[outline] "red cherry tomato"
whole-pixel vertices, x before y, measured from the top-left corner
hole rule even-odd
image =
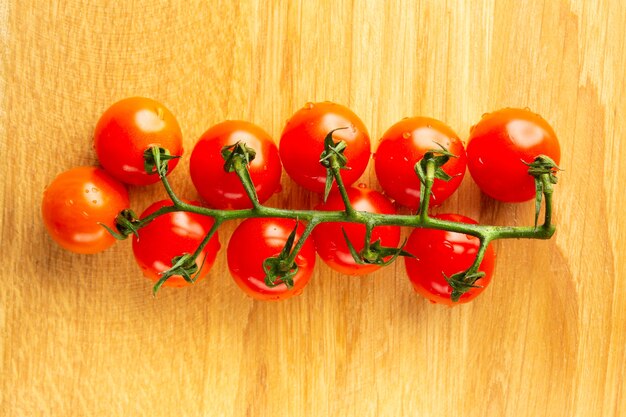
[[[161,278],[161,273],[172,267],[172,259],[185,253],[194,253],[214,223],[213,218],[193,213],[183,212],[174,212],[159,216],[138,231],[139,238],[133,235],[133,251],[135,259],[143,272],[144,276],[156,282]],[[196,261],[198,267],[203,266],[198,275],[197,280],[204,278],[211,268],[221,245],[216,231]],[[154,203],[142,213],[141,218],[144,218],[162,207],[173,205],[170,200],[163,200]],[[180,287],[189,285],[181,275],[173,275],[162,285],[172,287]]]
[[[44,224],[51,237],[62,247],[72,252],[84,254],[91,254],[103,251],[114,244],[116,240],[99,223],[115,229],[115,219],[118,213],[129,206],[129,198],[125,187],[102,169],[95,167],[77,167],[58,175],[44,192],[42,204],[42,212]]]
[[[370,139],[366,128],[361,119],[349,109],[341,105],[329,102],[308,103],[294,114],[288,121],[282,133],[279,148],[280,156],[285,169],[290,177],[297,183],[308,190],[318,193],[324,193],[326,178],[326,170],[320,163],[320,157],[324,149],[324,139],[329,132],[335,129],[343,127],[348,128],[335,131],[333,135],[334,142],[346,141],[347,147],[344,153],[347,159],[347,166],[351,169],[341,169],[341,176],[346,186],[351,185],[362,175],[366,168],[370,157]]]
[[[350,223],[321,223],[314,229],[313,234],[317,252],[327,265],[338,272],[348,275],[363,275],[378,270],[380,266],[372,264],[357,264],[351,254],[342,231],[342,227],[356,251],[360,252],[364,246],[366,228],[364,224]],[[348,195],[353,207],[358,211],[385,214],[396,214],[395,206],[381,193],[368,189],[360,188],[347,188]],[[371,244],[380,239],[382,247],[396,247],[400,240],[400,228],[393,226],[379,226],[372,229]],[[345,207],[339,191],[333,191],[325,203],[320,205],[315,208],[324,211],[343,211]]]
[[[249,218],[240,224],[231,237],[227,251],[228,265],[231,275],[238,286],[251,297],[260,300],[279,300],[286,299],[301,293],[311,277],[315,263],[315,250],[313,242],[309,239],[304,244],[296,259],[299,270],[293,278],[294,284],[290,290],[283,282],[272,288],[265,285],[265,273],[263,267],[263,261],[267,258],[279,255],[295,225],[295,220],[276,218]],[[295,242],[297,242],[305,227],[299,223],[296,235]]]
[[[255,187],[260,203],[265,202],[275,192],[280,188],[280,180],[282,169],[277,147],[267,133],[259,127],[251,123],[243,121],[226,121],[212,127],[206,131],[195,146],[191,156],[190,165],[191,178],[201,197],[206,201],[209,206],[220,209],[240,209],[251,208],[252,204],[235,172],[227,173],[224,169],[224,160],[221,154],[221,150],[224,146],[233,145],[238,142],[243,142],[249,147],[256,151],[256,156],[249,166],[250,175]]]
[[[545,155],[551,158],[558,164],[560,160],[560,146],[554,130],[541,116],[524,109],[507,108],[485,115],[471,130],[467,148],[468,166],[473,179],[484,193],[497,200],[508,202],[521,202],[535,198],[535,187],[534,178],[528,174],[528,166],[524,163],[531,163],[537,155]]]
[[[453,302],[450,298],[452,290],[445,279],[444,274],[448,277],[456,273],[467,270],[473,263],[480,244],[478,238],[460,233],[429,229],[414,229],[409,238],[405,250],[415,256],[415,258],[405,257],[406,270],[416,292],[425,297],[432,302],[451,306],[456,304],[469,302],[479,295],[491,281],[494,265],[495,257],[493,249],[489,246],[479,267],[479,271],[483,271],[486,275],[475,283],[484,288],[474,288],[462,295],[457,303]],[[458,214],[443,214],[434,217],[439,219],[472,224],[478,224],[474,220]]]
[[[421,159],[427,151],[440,148],[438,144],[443,146],[459,158],[452,158],[442,167],[445,172],[453,177],[450,181],[435,179],[429,205],[438,206],[455,192],[461,183],[466,169],[466,154],[462,143],[457,134],[449,127],[440,121],[423,117],[405,118],[394,125],[385,132],[379,144],[374,157],[376,175],[385,193],[400,204],[415,210],[419,208],[420,191],[421,183],[414,169],[416,163]]]
[[[183,155],[181,130],[174,116],[164,105],[152,99],[140,97],[132,97],[120,101],[114,104],[106,110],[97,123],[94,138],[94,144],[98,158],[103,167],[115,178],[125,183],[135,185],[145,185],[158,182],[159,178],[157,174],[150,175],[145,172],[144,165],[144,151],[152,146],[156,146],[168,149],[171,155]],[[172,171],[178,163],[178,159],[173,159],[168,162],[168,173]]]

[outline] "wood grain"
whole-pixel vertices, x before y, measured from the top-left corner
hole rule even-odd
[[[0,416],[564,416],[626,416],[626,277],[623,257],[626,253],[625,182],[626,128],[626,8],[621,1],[330,1],[75,1],[0,1],[1,76],[0,81],[1,228],[0,353]],[[307,101],[330,100],[348,105],[365,121],[374,139],[403,116],[424,115],[444,120],[464,137],[482,113],[506,106],[530,107],[551,122],[561,139],[564,171],[555,196],[557,233],[551,241],[498,241],[496,275],[492,286],[473,304],[452,309],[431,305],[413,294],[400,263],[361,280],[341,276],[320,264],[304,295],[279,304],[252,302],[229,279],[223,250],[209,279],[193,288],[162,292],[156,300],[133,261],[129,241],[93,257],[62,252],[45,234],[38,210],[43,189],[56,174],[73,166],[97,163],[90,140],[98,115],[116,99],[142,94],[163,101],[179,117],[188,154],[201,132],[223,119],[245,119],[261,125],[277,139],[286,118]],[[468,176],[461,188],[440,210],[463,213],[489,224],[531,224],[533,203],[512,206],[485,199]],[[283,207],[310,207],[317,199],[284,179],[284,191],[270,201]],[[140,210],[164,195],[159,186],[130,189],[133,208]],[[170,177],[182,196],[195,196],[185,159]],[[372,169],[361,180],[378,188]],[[224,247],[234,224],[220,231]]]

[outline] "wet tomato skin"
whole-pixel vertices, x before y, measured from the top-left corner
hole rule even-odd
[[[191,155],[190,166],[190,172],[193,183],[203,200],[211,207],[219,209],[240,209],[251,208],[252,204],[246,193],[244,188],[235,172],[226,172],[223,167],[225,161],[221,154],[222,148],[242,141],[257,153],[249,166],[249,173],[256,190],[260,203],[263,203],[279,190],[282,167],[277,148],[269,134],[255,124],[243,121],[225,121],[214,126],[207,130],[196,144]]]
[[[160,274],[172,266],[172,259],[185,253],[194,253],[214,223],[212,217],[186,212],[174,212],[164,214],[156,218],[138,231],[139,237],[133,235],[133,252],[136,262],[142,270],[145,277],[155,282],[162,278]],[[198,267],[202,266],[196,281],[203,279],[209,272],[221,247],[217,231],[209,241],[201,254],[196,260]],[[154,203],[145,210],[140,217],[144,218],[160,208],[173,205],[170,200],[162,200]],[[170,287],[181,287],[189,285],[182,276],[174,275],[162,285]],[[189,204],[199,205],[196,201]]]
[[[455,303],[450,298],[452,290],[443,275],[449,276],[468,269],[473,263],[479,247],[479,238],[459,233],[439,230],[418,228],[413,230],[404,249],[415,256],[415,258],[405,257],[405,264],[407,273],[415,291],[434,303],[452,306],[461,303],[466,303],[477,297],[490,283],[494,269],[495,255],[493,248],[489,245],[478,270],[485,272],[485,276],[475,283],[483,288],[473,288],[461,296],[459,301]],[[443,214],[432,217],[439,219],[470,224],[478,224],[473,219],[457,214]]]
[[[263,263],[266,258],[277,256],[281,251],[296,224],[295,220],[278,218],[250,218],[243,221],[237,228],[231,237],[228,247],[227,256],[229,270],[236,284],[249,296],[258,300],[280,300],[287,299],[300,294],[308,283],[311,277],[315,264],[315,248],[311,238],[305,242],[295,261],[299,268],[298,273],[293,277],[294,285],[290,290],[283,282],[272,288],[265,285],[265,273],[263,267]],[[299,222],[295,240],[296,243],[304,230],[304,225]]]
[[[62,247],[75,253],[88,254],[98,253],[112,246],[117,241],[99,223],[115,229],[115,219],[118,213],[129,206],[129,198],[125,187],[101,168],[88,166],[74,168],[59,174],[45,190],[42,203],[42,214],[45,227],[52,238]]]
[[[403,119],[388,129],[383,135],[374,156],[376,175],[386,195],[393,199],[399,204],[414,210],[419,208],[419,199],[421,184],[419,179],[414,170],[415,164],[421,159],[428,150],[439,149],[438,143],[446,148],[458,158],[452,158],[443,166],[443,170],[453,177],[450,181],[435,179],[429,204],[434,207],[441,204],[456,191],[463,179],[466,168],[466,155],[463,143],[452,129],[441,121],[425,117],[413,117]]]
[[[97,122],[94,135],[94,146],[101,165],[114,177],[124,183],[134,185],[146,185],[155,183],[159,181],[158,175],[145,173],[143,152],[151,146],[156,146],[168,149],[171,155],[182,155],[183,151],[181,130],[177,121],[174,116],[164,105],[153,99],[142,97],[132,97],[116,102],[105,111]],[[168,174],[175,168],[179,161],[176,157],[168,162]]]
[[[506,108],[485,115],[471,130],[467,147],[468,167],[473,179],[484,193],[493,198],[505,202],[522,202],[535,198],[534,178],[528,174],[528,166],[524,163],[531,163],[535,157],[542,154],[552,158],[558,165],[560,161],[560,146],[553,128],[541,116],[526,109]]]
[[[379,265],[369,264],[362,265],[355,262],[351,254],[342,231],[342,227],[358,253],[364,246],[366,228],[364,224],[352,223],[329,223],[318,224],[313,232],[314,241],[318,253],[325,263],[335,270],[346,275],[364,275],[375,271],[381,268]],[[397,212],[390,200],[379,192],[370,189],[359,187],[349,187],[347,191],[351,204],[357,211],[384,214],[396,214]],[[371,244],[380,239],[382,246],[395,247],[400,243],[400,228],[396,226],[379,226],[372,229]],[[326,202],[317,206],[316,210],[327,211],[340,211],[346,209],[340,194],[337,190],[330,194]]]
[[[326,170],[320,163],[320,157],[324,149],[324,140],[327,134],[334,129],[346,127],[346,129],[338,130],[333,133],[334,142],[345,141],[348,146],[344,153],[347,158],[347,169],[341,170],[341,176],[346,186],[351,185],[362,175],[367,166],[371,152],[369,135],[365,126],[361,119],[347,107],[330,102],[320,102],[318,103],[308,103],[294,114],[288,121],[282,133],[279,145],[279,153],[285,169],[289,176],[301,186],[309,190],[320,194],[324,192],[326,177]]]

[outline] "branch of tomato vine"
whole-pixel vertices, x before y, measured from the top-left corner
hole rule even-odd
[[[480,246],[473,264],[465,271],[461,271],[445,278],[452,289],[451,299],[456,302],[463,293],[476,286],[476,282],[485,274],[478,270],[488,245],[494,240],[517,238],[550,239],[556,228],[551,224],[553,186],[556,182],[555,172],[559,169],[551,158],[540,155],[529,165],[529,174],[535,178],[536,188],[536,217],[535,226],[497,226],[470,224],[431,218],[428,213],[431,190],[435,179],[447,180],[451,178],[441,167],[453,156],[444,146],[427,152],[415,166],[415,171],[421,182],[420,208],[417,215],[381,214],[356,211],[350,203],[345,185],[340,174],[340,169],[346,169],[347,160],[343,153],[346,147],[343,141],[333,142],[333,131],[329,132],[325,140],[325,149],[320,158],[320,162],[327,170],[325,199],[335,183],[346,207],[342,211],[290,210],[261,205],[247,167],[255,156],[254,151],[241,142],[225,147],[222,152],[225,162],[224,170],[236,173],[253,205],[252,209],[232,210],[221,210],[197,206],[182,201],[173,190],[166,176],[167,161],[172,158],[167,150],[160,148],[149,148],[144,154],[147,172],[158,175],[173,204],[160,209],[142,219],[137,219],[131,210],[123,210],[116,219],[116,231],[106,228],[115,238],[124,239],[131,234],[137,235],[139,230],[160,215],[178,211],[189,212],[212,217],[214,221],[213,226],[197,249],[193,254],[184,253],[172,260],[172,267],[162,273],[162,277],[153,287],[154,295],[165,281],[174,275],[181,275],[192,284],[199,271],[196,261],[212,236],[224,221],[252,218],[287,218],[306,222],[306,229],[295,243],[296,227],[283,250],[278,256],[266,259],[264,265],[266,285],[273,286],[283,283],[289,287],[298,269],[296,261],[297,255],[315,227],[321,223],[330,222],[360,223],[366,226],[366,241],[363,249],[359,254],[348,240],[348,245],[356,262],[387,265],[400,256],[413,256],[403,250],[404,244],[397,248],[382,247],[379,242],[370,243],[372,229],[377,226],[402,226],[437,229],[470,235],[480,238]],[[536,226],[541,204],[545,198],[545,218],[542,226]]]

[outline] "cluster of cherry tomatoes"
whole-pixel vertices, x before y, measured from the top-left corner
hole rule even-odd
[[[365,171],[372,155],[369,134],[362,120],[347,107],[329,102],[306,104],[287,121],[277,147],[271,136],[260,127],[246,121],[226,121],[209,128],[196,143],[190,158],[190,176],[202,202],[190,203],[224,210],[252,208],[252,204],[236,173],[224,171],[222,148],[241,141],[257,153],[248,167],[261,204],[280,189],[282,167],[298,185],[316,193],[324,193],[327,172],[320,162],[327,132],[339,128],[332,138],[346,142],[347,167],[340,172],[350,200],[355,210],[385,214],[395,214],[399,205],[415,211],[420,205],[420,180],[413,169],[427,151],[443,146],[454,155],[443,167],[450,180],[435,179],[430,198],[430,206],[440,205],[459,187],[467,167],[481,190],[493,198],[508,202],[526,201],[535,197],[535,184],[525,164],[543,153],[559,163],[560,149],[554,131],[542,117],[527,110],[509,108],[485,115],[471,130],[466,149],[456,132],[440,121],[423,117],[406,118],[391,126],[382,136],[373,157],[376,175],[384,193],[361,186],[352,186]],[[114,229],[116,215],[130,206],[125,184],[146,185],[159,181],[159,176],[145,172],[144,151],[153,145],[166,149],[173,155],[183,155],[181,130],[174,116],[164,105],[151,99],[136,97],[114,103],[99,119],[94,133],[95,148],[101,167],[79,167],[60,174],[45,190],[42,208],[44,222],[49,233],[63,248],[80,253],[95,253],[110,247],[115,240],[101,225]],[[311,277],[317,253],[329,267],[346,275],[364,275],[379,269],[380,265],[355,263],[343,232],[359,252],[364,247],[365,225],[353,223],[323,223],[317,226],[296,257],[298,268],[292,288],[282,283],[270,288],[264,282],[263,260],[279,254],[296,225],[296,220],[273,218],[248,218],[241,223],[230,238],[227,251],[228,267],[237,285],[256,299],[284,299],[300,293]],[[451,288],[444,278],[471,266],[479,246],[478,238],[440,230],[414,229],[404,249],[415,257],[405,257],[407,273],[416,291],[434,302],[450,304]],[[194,252],[213,224],[213,218],[187,212],[174,212],[159,216],[133,235],[133,254],[145,276],[157,281],[176,255]],[[486,275],[477,282],[478,286],[463,295],[459,302],[466,302],[477,296],[491,279],[495,254],[489,247],[479,268]],[[198,266],[202,265],[197,279],[203,278],[210,269],[220,248],[219,238],[216,232],[197,259]],[[400,226],[378,226],[373,229],[371,239],[387,247],[397,247],[400,242]],[[316,206],[315,210],[344,210],[344,202],[335,188],[325,202]],[[141,214],[142,218],[167,205],[173,205],[169,199],[153,203]],[[456,214],[444,214],[436,217],[459,222],[477,223],[472,219]],[[188,283],[179,275],[166,280],[165,286],[184,286]],[[177,166],[178,158],[168,160],[168,174]],[[302,233],[304,224],[297,225],[296,241]]]

